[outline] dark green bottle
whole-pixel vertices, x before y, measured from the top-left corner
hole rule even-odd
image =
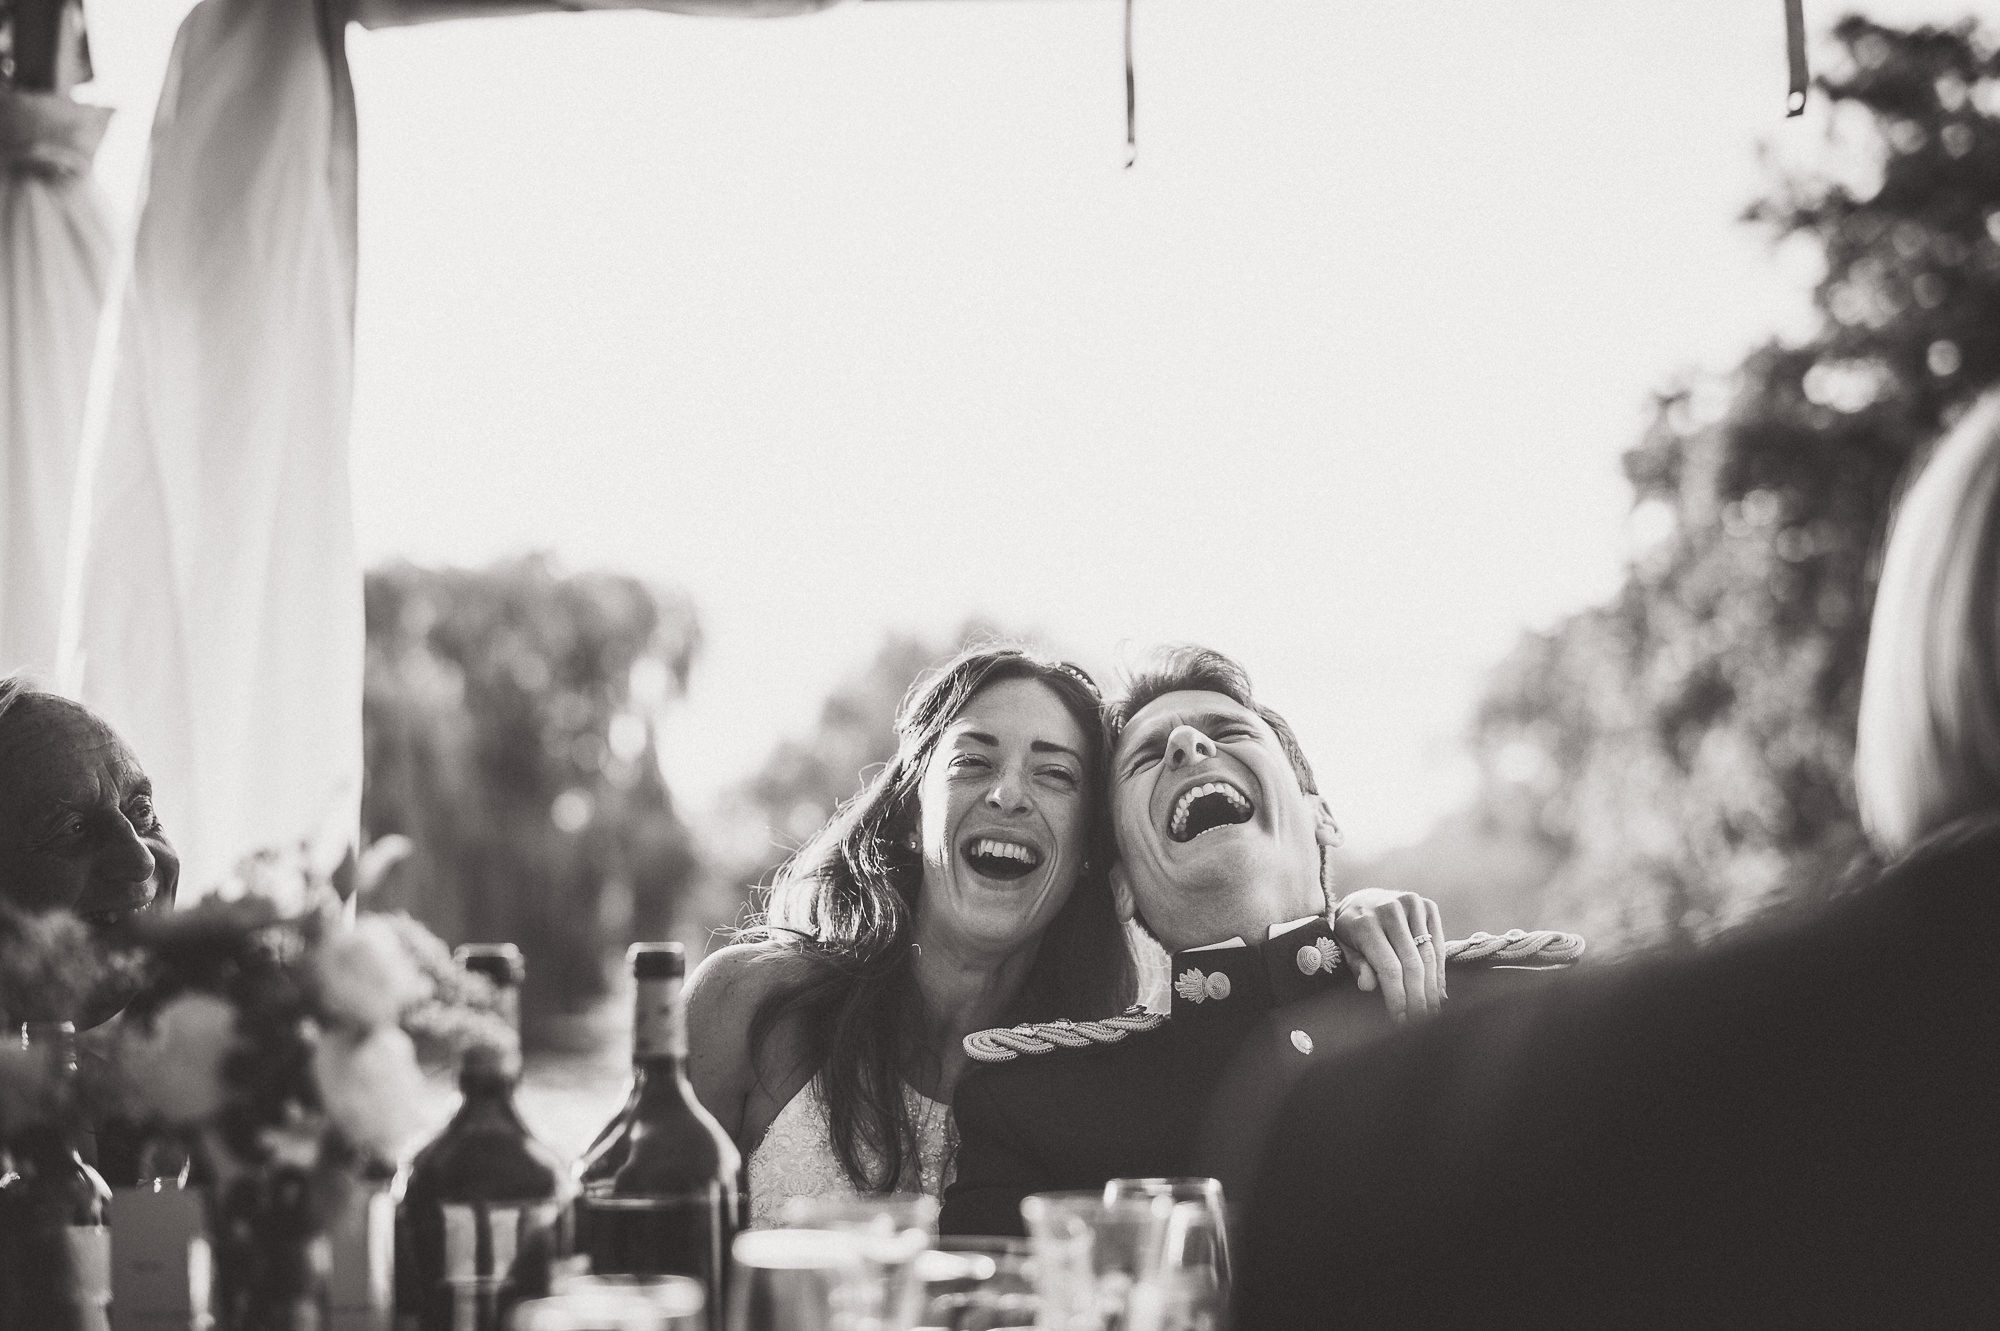
[[[396,1331],[502,1331],[516,1302],[546,1294],[568,1192],[567,1173],[559,1157],[529,1133],[513,1101],[521,1064],[517,1048],[473,1047],[460,1059],[461,1105],[442,1133],[415,1154],[397,1181],[395,1309]],[[462,946],[455,957],[467,971],[485,976],[496,986],[504,1016],[518,1029],[518,989],[525,972],[520,952],[513,944]]]
[[[700,1105],[686,1077],[687,1035],[682,996],[686,957],[678,943],[640,943],[628,950],[635,986],[632,1087],[624,1108],[600,1135],[579,1164],[575,1230],[577,1251],[589,1257],[593,1273],[604,1275],[674,1274],[692,1277],[704,1285],[711,1326],[718,1326],[729,1248],[740,1221],[740,1154],[712,1115]]]
[[[102,1178],[80,1156],[72,1129],[78,1117],[74,1102],[77,1055],[76,1032],[70,1022],[29,1022],[17,1028],[18,1047],[42,1062],[46,1080],[43,1106],[49,1113],[17,1128],[0,1147],[0,1327],[34,1328],[38,1331],[108,1331],[111,1271],[110,1236],[105,1213],[112,1194]]]

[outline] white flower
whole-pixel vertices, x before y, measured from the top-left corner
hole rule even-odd
[[[156,1015],[150,1035],[128,1030],[121,1055],[140,1110],[156,1112],[170,1122],[185,1124],[209,1119],[221,1108],[224,1098],[222,1064],[236,1041],[235,1010],[229,1002],[212,994],[195,992],[182,995],[163,1006]]]
[[[393,1160],[407,1140],[423,1127],[423,1083],[412,1040],[398,1027],[382,1025],[358,1040],[332,1030],[323,1034],[314,1051],[314,1073],[327,1114],[351,1143],[386,1160]]]
[[[334,930],[322,944],[314,960],[322,1004],[328,1015],[368,1030],[394,1023],[409,1006],[429,997],[429,987],[400,942],[395,926],[380,916],[364,915],[351,927]]]

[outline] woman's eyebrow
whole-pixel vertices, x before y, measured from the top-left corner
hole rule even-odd
[[[1062,753],[1082,763],[1082,756],[1076,751],[1068,746],[1051,741],[1037,739],[1031,742],[1031,751],[1041,753]]]

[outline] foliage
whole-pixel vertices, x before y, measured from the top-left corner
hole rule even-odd
[[[362,820],[370,838],[399,833],[414,842],[414,852],[388,875],[377,904],[402,904],[451,942],[517,940],[529,964],[522,1008],[530,1039],[550,1033],[554,1016],[585,1012],[605,991],[605,959],[632,937],[666,937],[698,863],[689,833],[676,814],[658,765],[657,726],[661,709],[684,690],[700,638],[692,606],[633,577],[608,573],[560,574],[544,556],[528,556],[475,570],[386,565],[367,575],[366,785]]]
[[[1558,861],[1543,912],[1611,947],[1690,944],[1745,919],[1833,891],[1863,849],[1852,793],[1853,734],[1877,553],[1899,477],[1981,389],[2000,379],[2000,59],[1973,24],[1902,31],[1850,16],[1835,28],[1843,66],[1822,81],[1837,145],[1818,171],[1784,174],[1747,216],[1784,245],[1813,247],[1824,259],[1814,334],[1795,346],[1775,339],[1749,355],[1725,383],[1685,382],[1660,395],[1651,428],[1625,458],[1638,523],[1662,529],[1612,601],[1524,639],[1494,676],[1476,721],[1476,745],[1485,773],[1484,815],[1494,827],[1533,839]]]

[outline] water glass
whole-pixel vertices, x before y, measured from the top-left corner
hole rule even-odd
[[[907,1193],[875,1196],[793,1198],[785,1205],[780,1217],[789,1228],[842,1232],[855,1238],[855,1265],[845,1273],[838,1294],[837,1320],[843,1331],[904,1331],[917,1323],[923,1293],[915,1271],[916,1260],[936,1237],[937,1199],[923,1194]]]
[[[861,1259],[859,1240],[852,1234],[826,1230],[770,1229],[738,1233],[732,1245],[731,1282],[728,1303],[728,1331],[847,1331],[848,1323],[843,1308]]]
[[[921,1292],[920,1327],[942,1331],[1015,1331],[1036,1326],[1041,1303],[1035,1291],[1030,1244],[1024,1239],[963,1237],[948,1239],[917,1258],[916,1272]]]
[[[1163,1241],[1161,1259],[1155,1272],[1135,1285],[1132,1296],[1130,1324],[1133,1331],[1220,1331],[1227,1321],[1227,1284],[1217,1267],[1217,1255],[1222,1246],[1222,1233],[1215,1213],[1200,1201],[1173,1202]]]
[[[510,1326],[513,1331],[707,1331],[702,1283],[686,1277],[666,1275],[613,1276],[559,1275],[551,1297],[523,1302],[515,1308]]]
[[[1220,1298],[1226,1302],[1232,1280],[1227,1235],[1227,1212],[1220,1181],[1205,1177],[1115,1178],[1106,1184],[1104,1195],[1107,1202],[1126,1197],[1169,1197],[1175,1204],[1194,1203],[1206,1217],[1206,1222],[1198,1218],[1182,1219],[1178,1238],[1171,1229],[1164,1237],[1171,1244],[1179,1243],[1180,1251],[1168,1255],[1185,1272],[1205,1267],[1220,1292]]]
[[[1134,1289],[1155,1277],[1163,1250],[1166,1225],[1174,1204],[1170,1198],[1158,1196],[1123,1197],[1108,1202],[1101,1191],[1032,1194],[1021,1202],[1031,1239],[1037,1291],[1042,1300],[1042,1325],[1054,1331],[1142,1331],[1132,1321]]]

